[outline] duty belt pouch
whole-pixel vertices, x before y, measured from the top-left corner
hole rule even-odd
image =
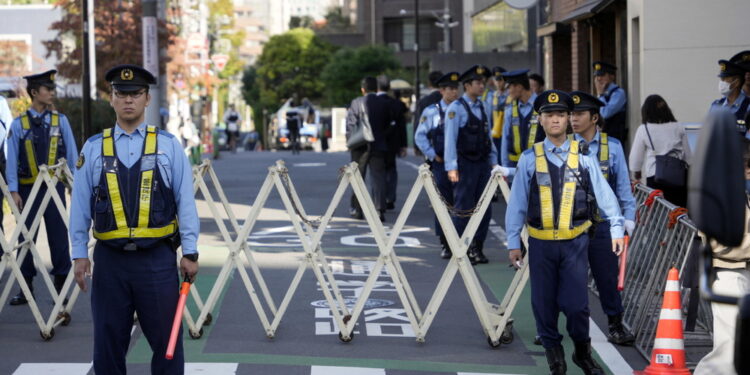
[[[169,244],[172,250],[175,251],[181,246],[181,238],[179,230],[179,228],[177,228],[177,229],[173,235],[167,238],[166,239],[166,240]]]

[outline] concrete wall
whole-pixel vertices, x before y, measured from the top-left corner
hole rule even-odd
[[[630,89],[629,114],[631,129],[635,129],[640,122],[640,105],[647,95],[656,93],[664,97],[679,122],[701,122],[705,116],[711,101],[720,97],[717,90],[718,59],[727,59],[742,50],[750,49],[750,38],[748,38],[747,17],[750,12],[750,0],[726,0],[716,1],[694,0],[628,0],[627,9],[628,37],[628,81]]]
[[[30,39],[32,48],[31,53],[31,72],[41,72],[55,68],[57,62],[54,56],[46,59],[47,49],[43,46],[42,41],[54,39],[57,34],[49,29],[52,23],[59,20],[62,16],[61,10],[50,5],[26,5],[24,6],[0,6],[0,37],[7,34],[12,39],[22,36],[27,40]]]

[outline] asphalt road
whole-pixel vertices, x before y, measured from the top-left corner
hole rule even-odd
[[[395,375],[418,374],[544,374],[548,372],[543,349],[533,344],[535,332],[528,287],[512,315],[515,321],[513,342],[495,349],[489,346],[460,275],[456,276],[428,334],[425,343],[416,342],[390,275],[383,270],[356,327],[354,339],[347,343],[340,341],[321,289],[310,268],[304,273],[274,339],[268,339],[240,275],[234,270],[220,294],[211,325],[205,326],[202,338],[195,340],[184,334],[188,374],[382,374]],[[70,326],[57,327],[54,339],[46,342],[40,339],[39,331],[28,308],[4,306],[0,314],[0,374],[91,374],[92,332],[89,294],[83,294],[74,307]],[[246,218],[271,165],[280,158],[285,161],[304,208],[310,217],[322,215],[330,203],[337,185],[339,168],[348,162],[348,154],[306,152],[294,156],[287,152],[245,152],[236,154],[222,153],[222,158],[214,162],[214,167],[234,212],[241,224]],[[305,260],[304,253],[277,191],[273,191],[247,240],[277,306],[284,296],[299,264]],[[321,244],[344,296],[355,300],[362,292],[362,286],[380,253],[365,221],[348,218],[348,192],[335,212],[334,219],[326,230]],[[419,304],[424,310],[448,262],[439,257],[439,243],[433,231],[433,215],[426,196],[421,194],[394,249],[399,258]],[[484,248],[491,263],[475,267],[490,302],[497,303],[503,296],[515,272],[507,266],[503,229],[504,202],[493,203],[493,225]],[[199,198],[201,270],[196,285],[203,300],[207,297],[228,254],[227,247],[205,201]],[[597,354],[613,374],[624,374],[645,367],[645,361],[631,348],[616,348],[606,342],[600,331],[606,331],[606,321],[602,317],[598,302],[592,295],[591,306],[593,323],[592,336]],[[412,156],[398,160],[399,179],[397,209],[386,214],[386,226],[393,224],[415,180],[420,159]],[[136,324],[133,332],[128,360],[129,374],[147,374],[152,353]],[[40,292],[38,297],[44,314],[48,314],[52,303],[48,294]],[[582,373],[568,359],[570,374]],[[572,343],[566,338],[566,353],[572,353]],[[191,313],[197,315],[196,307],[190,303]],[[6,283],[8,276],[2,276],[0,287]]]

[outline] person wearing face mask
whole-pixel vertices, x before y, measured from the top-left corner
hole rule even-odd
[[[710,111],[716,110],[722,108],[727,108],[735,115],[737,122],[737,131],[748,137],[747,131],[744,119],[750,104],[750,98],[744,93],[742,89],[745,83],[745,74],[748,70],[741,66],[726,60],[719,60],[718,63],[720,68],[718,89],[723,98],[714,101],[710,107]]]

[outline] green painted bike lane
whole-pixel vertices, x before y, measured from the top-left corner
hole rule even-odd
[[[217,302],[216,307],[213,311],[213,323],[203,327],[203,336],[198,340],[191,339],[187,333],[187,326],[183,325],[183,345],[187,362],[230,363],[301,366],[332,366],[382,368],[392,370],[420,371],[453,373],[460,372],[517,374],[540,375],[549,373],[542,347],[532,344],[536,333],[535,324],[531,308],[529,284],[527,284],[513,313],[514,341],[521,341],[525,352],[517,354],[527,355],[534,360],[535,366],[510,366],[499,363],[495,365],[379,358],[356,358],[247,353],[205,353],[204,349],[216,323],[222,313],[222,303],[230,284],[237,274],[235,270],[231,275]],[[491,262],[474,268],[482,282],[486,284],[496,300],[501,300],[505,294],[514,274],[508,270],[507,263],[501,262]],[[140,332],[128,355],[127,362],[133,364],[150,364],[152,352],[144,336]],[[195,285],[204,301],[218,277],[218,268],[203,269]],[[377,254],[377,250],[358,248],[325,247],[326,254],[330,256],[357,253]],[[579,370],[570,359],[573,349],[573,343],[566,337],[563,341],[569,369],[573,373]],[[347,344],[331,341],[325,345],[368,345],[365,337]],[[496,349],[487,348],[486,355],[490,356],[508,349],[502,345]],[[197,317],[198,311],[196,306],[189,298],[188,307],[193,317]],[[559,330],[565,335],[565,317],[561,314]],[[397,249],[398,254],[407,256],[411,253],[408,249]],[[252,250],[263,252],[279,251],[279,248],[266,249],[259,248]],[[608,374],[612,373],[594,351],[597,361],[604,366]],[[222,247],[200,246],[201,251],[219,249]],[[258,324],[255,311],[250,311],[254,319],[247,324]],[[414,292],[431,294],[434,289]],[[265,340],[265,337],[250,338],[250,340]],[[423,249],[413,253],[424,255]],[[290,317],[285,315],[282,325]],[[485,340],[482,336],[477,336],[476,340]],[[477,319],[475,312],[471,319]],[[430,341],[429,333],[425,340]],[[467,290],[461,286],[462,293]],[[460,280],[460,273],[455,277]]]

